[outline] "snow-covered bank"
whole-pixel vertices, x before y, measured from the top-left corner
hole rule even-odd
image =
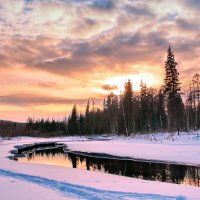
[[[149,135],[145,135],[133,137],[123,138],[125,137],[115,137],[110,140],[106,141],[97,141],[89,142],[91,141],[81,142],[74,142],[66,143],[71,150],[85,152],[102,153],[106,153],[111,155],[125,157],[129,157],[137,159],[143,159],[159,161],[165,161],[175,163],[181,163],[191,165],[196,165],[200,166],[200,139],[197,138],[196,135],[186,133],[182,133],[182,136],[172,135],[167,133],[165,134]]]
[[[102,153],[106,153],[111,155],[125,157],[129,157],[137,159],[151,160],[160,161],[165,161],[173,163],[181,163],[191,165],[199,165],[200,167],[200,147],[196,145],[185,145],[176,144],[178,145],[166,144],[151,144],[131,143],[127,143],[120,141],[111,141],[107,142],[95,141],[93,143],[89,142],[81,143],[83,142],[77,142],[68,144],[69,148],[75,151],[87,152]]]
[[[187,140],[174,141],[166,140],[161,143],[156,142],[142,141],[136,138],[113,138],[109,141],[88,141],[84,138],[52,138],[48,139],[34,138],[16,138],[12,140],[5,140],[0,143],[0,196],[7,200],[12,199],[69,199],[168,199],[199,199],[200,195],[200,188],[195,187],[141,180],[97,172],[48,165],[25,163],[21,163],[5,158],[10,155],[9,151],[13,149],[15,145],[21,145],[21,144],[45,141],[56,141],[65,142],[68,146],[74,150],[88,151],[92,152],[109,153],[120,156],[142,156],[146,159],[149,153],[150,157],[159,158],[166,157],[171,160],[190,162],[198,164],[200,163],[199,155],[200,148],[199,146],[200,142],[192,139],[189,135]],[[188,136],[184,136],[185,140]],[[192,158],[186,157],[188,156],[192,156]],[[19,194],[18,198],[15,197]]]

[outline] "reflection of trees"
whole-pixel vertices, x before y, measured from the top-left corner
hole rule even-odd
[[[168,178],[167,174],[169,166],[170,165],[162,165],[161,170],[161,175],[162,179],[161,180],[162,182],[166,182],[167,180],[167,176]]]
[[[120,160],[108,158],[98,158],[81,155],[70,153],[65,154],[62,148],[56,149],[38,150],[33,153],[28,154],[27,157],[28,160],[34,160],[34,157],[38,156],[42,157],[51,158],[58,156],[62,156],[64,155],[67,160],[71,162],[73,168],[84,168],[88,170],[96,171],[100,171],[113,174],[144,179],[149,180],[165,182],[169,182],[179,184],[183,184],[196,186],[200,186],[200,168],[191,166],[177,165],[171,164],[157,163],[145,162],[141,162],[129,160]]]
[[[181,165],[167,164],[162,163],[140,162],[129,160],[121,160],[101,158],[97,158],[86,156],[80,155],[76,155],[75,157],[70,154],[69,157],[73,158],[74,160],[76,157],[76,161],[77,167],[76,165],[77,169],[79,166],[77,163],[85,161],[86,165],[86,169],[88,170],[97,171],[102,171],[108,173],[127,176],[130,177],[141,178],[141,179],[157,181],[165,182],[169,182],[179,184],[183,183],[183,182],[188,185],[192,185],[199,186],[200,184],[200,168]]]
[[[186,175],[187,167],[182,165],[172,165],[170,170],[171,174],[171,179],[173,183],[175,183],[179,184],[183,182],[184,178]]]
[[[200,187],[200,168],[195,167],[191,166],[189,167],[188,168],[187,173],[183,181],[183,183],[187,185],[191,185]]]
[[[53,149],[37,150],[33,151],[33,153],[30,153],[26,154],[27,160],[29,161],[34,160],[35,157],[44,157],[44,156],[48,158],[52,158],[58,155],[65,155],[66,158],[66,155],[64,153],[63,148],[55,148],[57,149]]]
[[[68,153],[69,159],[71,161],[72,165],[73,168],[77,168],[77,158],[76,154],[74,154]]]

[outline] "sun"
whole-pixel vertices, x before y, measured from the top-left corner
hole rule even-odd
[[[125,82],[126,82],[130,79],[132,83],[133,87],[133,91],[139,91],[140,89],[141,81],[142,81],[147,84],[148,87],[155,87],[159,85],[159,80],[152,74],[148,73],[142,73],[133,75],[119,76],[114,76],[103,81],[104,83],[104,84],[117,86],[116,89],[114,89],[111,91],[118,95],[122,92],[124,91],[124,86]]]

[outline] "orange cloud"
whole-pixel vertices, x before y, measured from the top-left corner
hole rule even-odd
[[[112,85],[104,84],[103,86],[102,84],[102,89],[107,90],[105,91],[110,91],[118,89],[118,86],[114,85]]]

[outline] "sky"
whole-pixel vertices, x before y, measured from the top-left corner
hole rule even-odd
[[[0,84],[1,88],[0,99],[0,119],[24,122],[29,116],[37,118],[52,118],[61,119],[69,114],[73,105],[77,104],[80,111],[84,112],[87,99],[94,100],[98,107],[101,103],[103,98],[111,92],[118,94],[123,91],[124,83],[130,78],[133,84],[133,89],[138,92],[141,79],[150,87],[159,88],[163,81],[164,73],[164,63],[166,59],[166,52],[169,44],[174,52],[183,87],[193,75],[200,72],[199,62],[200,58],[200,18],[199,14],[200,0],[167,0],[163,1],[155,0],[61,0],[0,0]]]

